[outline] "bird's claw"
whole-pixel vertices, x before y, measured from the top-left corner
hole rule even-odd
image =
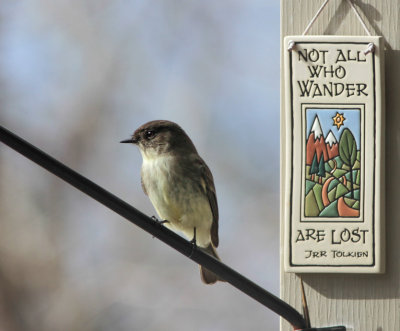
[[[198,247],[197,246],[196,238],[192,238],[194,239],[190,240],[190,242],[194,247]]]
[[[165,223],[169,223],[169,221],[167,220],[161,220],[163,221],[158,220],[156,216],[152,215],[154,216],[151,216],[151,219],[155,222],[160,225],[164,225]],[[153,238],[155,237],[153,236],[152,236]]]
[[[161,220],[163,221],[158,220],[154,215],[150,218],[154,219],[152,220],[158,223],[158,224],[162,224],[162,225],[166,223],[170,223],[169,222],[168,220]]]

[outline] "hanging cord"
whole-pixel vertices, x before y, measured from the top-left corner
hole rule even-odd
[[[352,8],[354,12],[364,29],[369,36],[372,36],[365,23],[359,14],[356,8],[351,0],[347,0],[347,1]]]
[[[305,30],[302,35],[306,35],[312,26],[323,10],[327,4],[328,4],[329,0],[325,0],[325,1],[315,15],[311,20],[307,26]]]
[[[314,23],[328,3],[329,1],[330,0],[325,0],[324,2],[307,26],[302,35],[305,36],[311,28]],[[353,0],[347,0],[347,1],[351,7],[362,26],[368,35],[368,36],[372,36],[365,23],[359,14],[357,10],[352,1]],[[375,50],[375,46],[373,43],[369,43],[366,49],[363,51],[366,56],[369,53],[373,53]],[[290,51],[294,50],[296,46],[295,42],[291,40],[288,44],[287,50]]]
[[[304,32],[303,31],[303,36],[307,34],[310,29],[325,7],[328,4],[329,0],[325,0],[324,2],[313,18],[311,20],[307,26]],[[362,26],[368,35],[369,36],[371,36],[371,34],[367,27],[365,23],[359,14],[355,6],[354,5],[352,0],[347,0],[347,1],[351,7]]]

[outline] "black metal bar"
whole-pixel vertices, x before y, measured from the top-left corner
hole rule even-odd
[[[333,327],[329,327],[313,328],[309,328],[298,330],[296,331],[346,331],[346,327],[344,326],[335,326]]]
[[[120,215],[170,246],[197,263],[202,265],[222,278],[238,289],[281,316],[285,319],[296,329],[301,329],[305,328],[305,321],[302,315],[287,303],[272,294],[223,263],[215,259],[206,253],[199,249],[193,249],[193,245],[188,241],[160,224],[125,202],[88,179],[63,164],[16,135],[0,125],[0,137],[1,141],[10,147],[62,179]]]

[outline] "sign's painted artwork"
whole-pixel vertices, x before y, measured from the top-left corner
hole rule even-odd
[[[361,178],[361,164],[362,160],[360,127],[361,117],[360,113],[361,109],[317,108],[306,108],[306,136],[304,165],[304,217],[360,217]]]

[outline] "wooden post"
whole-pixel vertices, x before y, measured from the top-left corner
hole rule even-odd
[[[362,331],[387,331],[400,330],[400,162],[400,19],[399,0],[352,0],[373,35],[379,35],[385,38],[386,130],[386,157],[385,161],[386,191],[386,273],[381,275],[353,274],[302,274],[310,313],[311,325],[315,327],[345,325],[347,330]],[[328,4],[310,30],[308,35],[365,35],[365,31],[346,0],[330,0]],[[281,0],[281,42],[286,35],[301,35],[309,22],[322,4],[324,0]],[[285,273],[283,269],[283,260],[281,260],[281,298],[301,311],[300,275],[292,273]],[[283,96],[284,76],[281,72],[281,141],[285,135],[284,118],[285,101]],[[285,146],[281,143],[281,169],[285,168]],[[281,330],[292,330],[289,324],[281,321]],[[283,217],[281,217],[281,241],[283,244]],[[283,58],[283,51],[281,46],[281,62]],[[285,183],[281,174],[281,184]],[[281,189],[281,202],[284,193]],[[283,207],[281,203],[281,216]]]

